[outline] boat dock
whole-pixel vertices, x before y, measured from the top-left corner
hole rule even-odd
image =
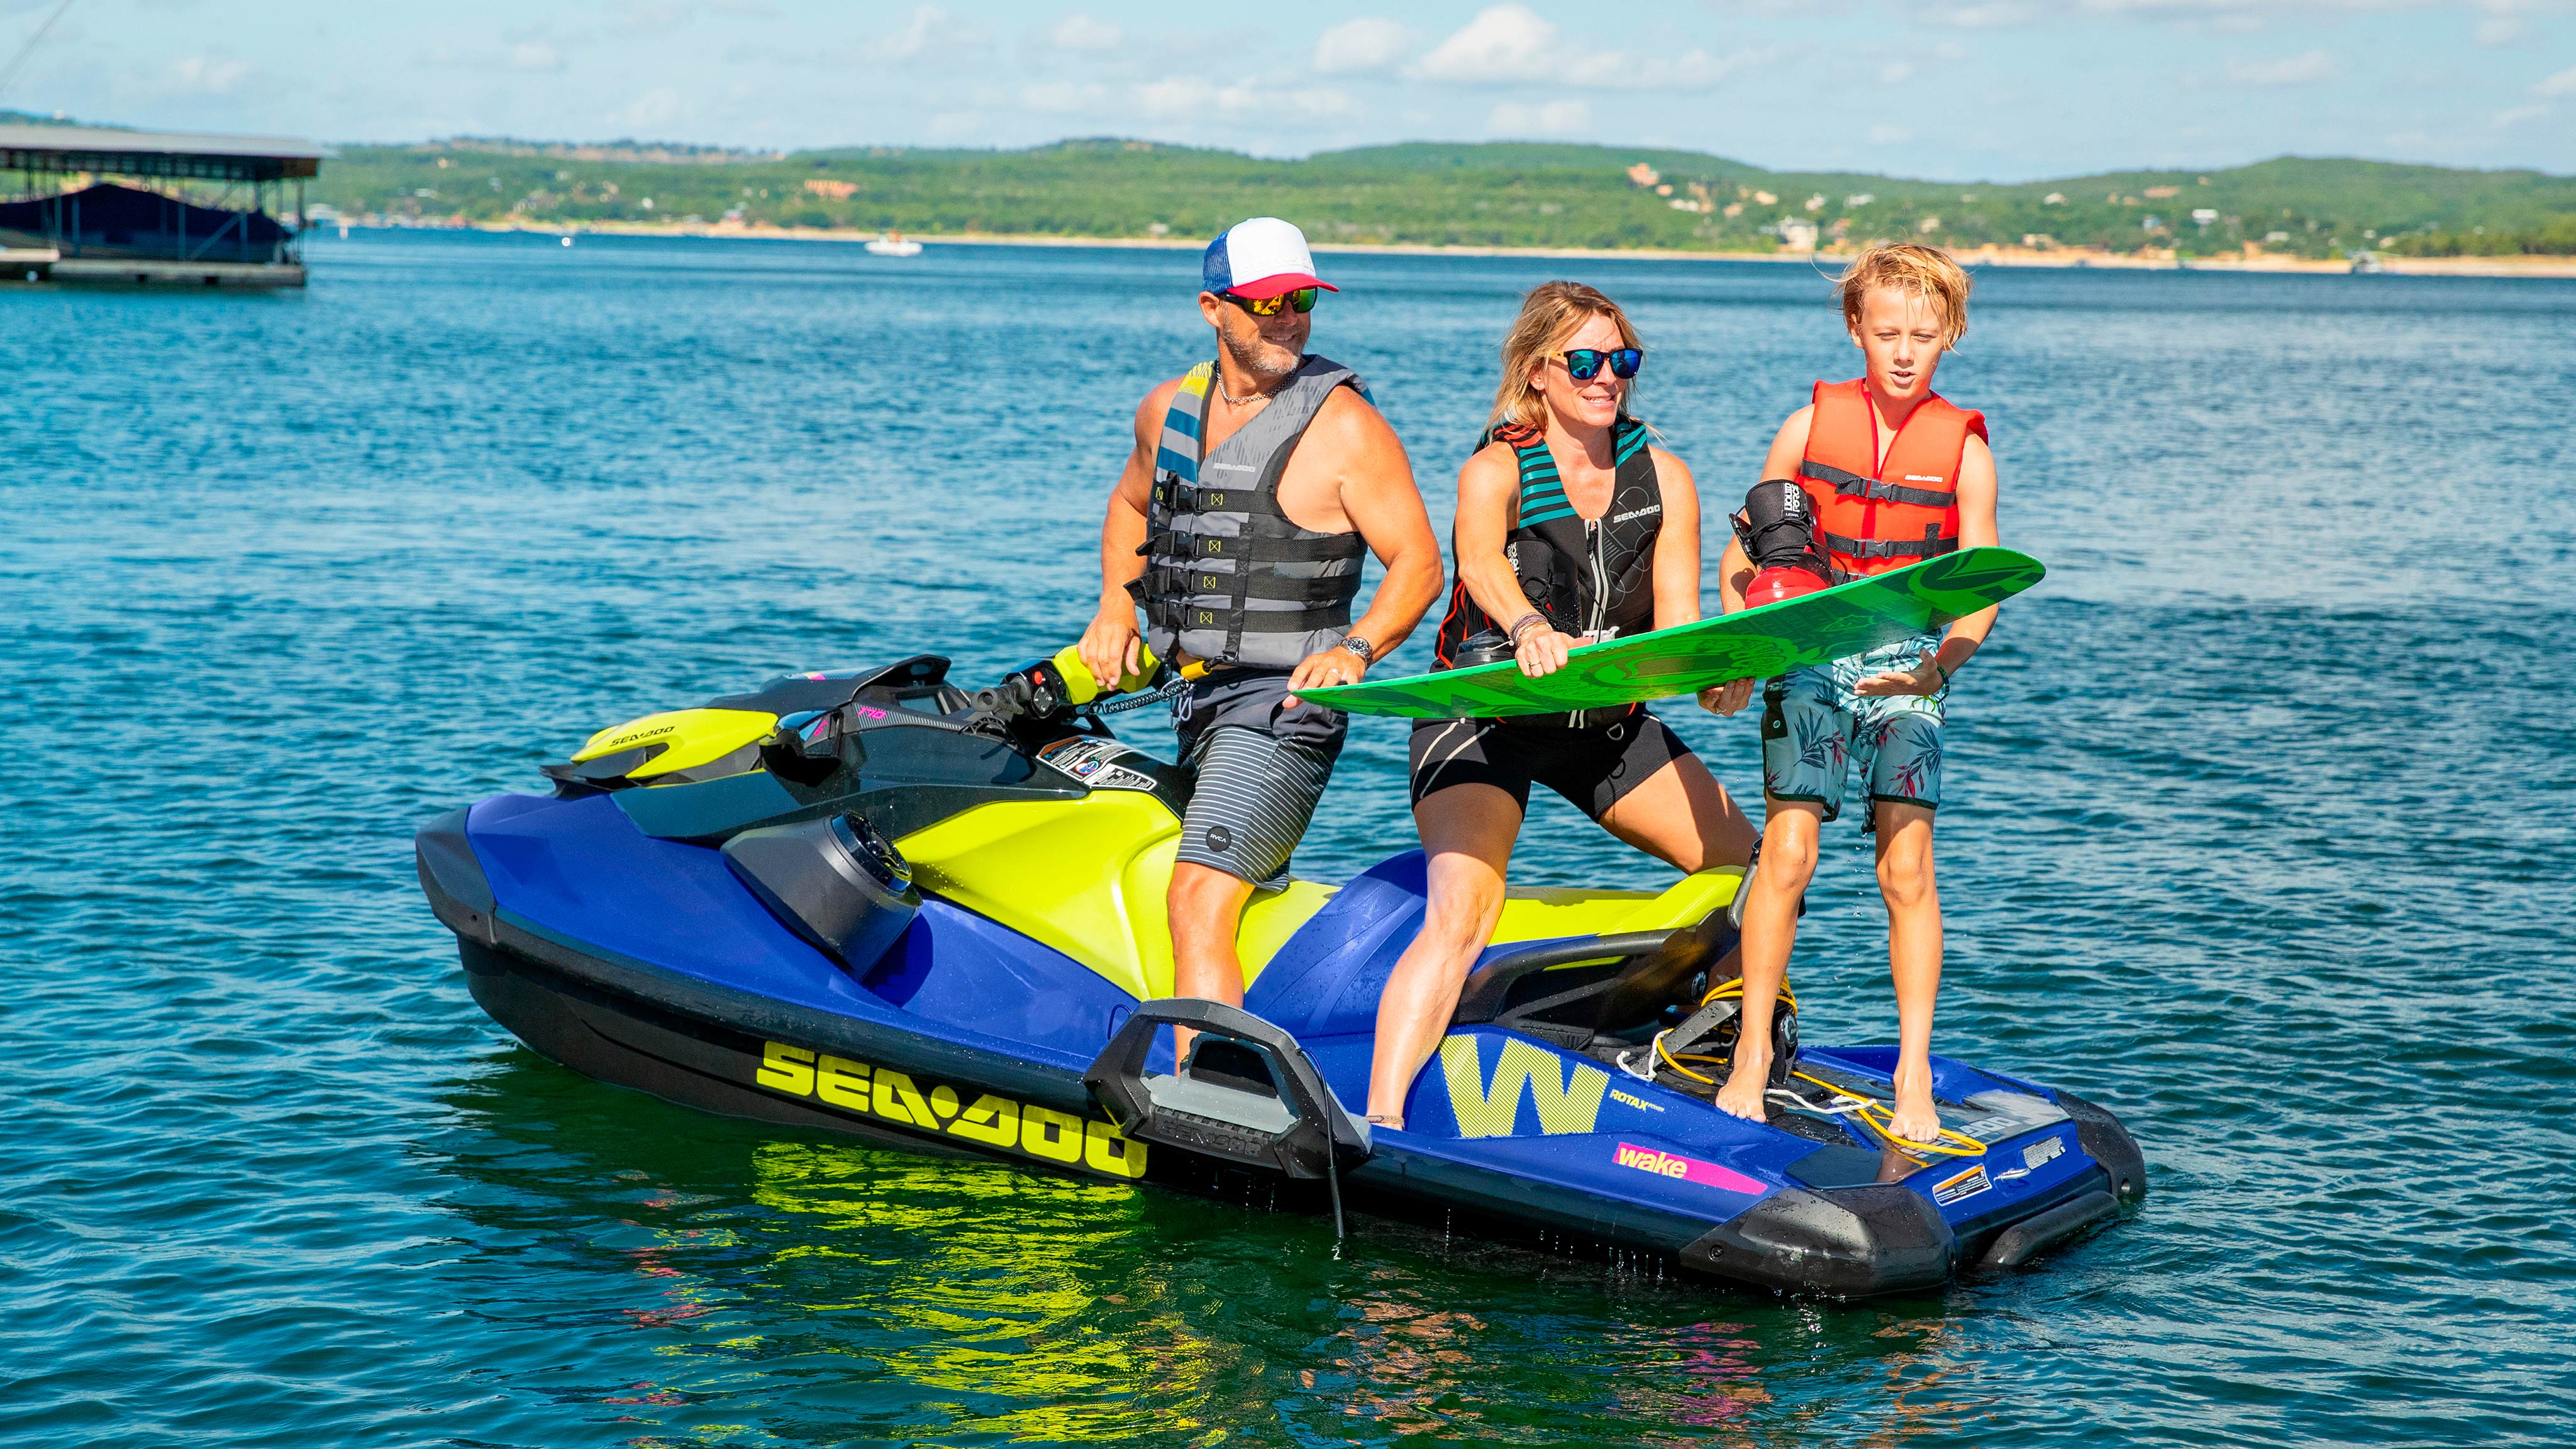
[[[88,281],[235,287],[301,287],[307,282],[301,247],[305,223],[304,184],[334,152],[309,142],[276,138],[170,134],[85,127],[0,124],[0,172],[16,173],[8,198],[0,201],[0,282]]]

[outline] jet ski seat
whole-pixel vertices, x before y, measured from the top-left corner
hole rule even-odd
[[[1742,874],[1732,867],[1686,876],[1662,893],[1537,890],[1512,893],[1495,936],[1462,998],[1488,1014],[1455,1018],[1462,1023],[1512,1015],[1511,1024],[1558,1022],[1560,1031],[1615,1017],[1622,1027],[1641,1024],[1686,991],[1701,954],[1713,960],[1732,944],[1724,910]],[[1393,856],[1348,882],[1293,933],[1247,990],[1244,1008],[1304,1038],[1374,1032],[1377,1001],[1396,961],[1421,927],[1427,896],[1427,861],[1419,850]],[[1677,931],[1699,944],[1686,947],[1670,941]]]
[[[1513,1028],[1578,1051],[1590,1046],[1596,1038],[1653,1024],[1666,1008],[1686,1001],[1695,981],[1734,949],[1739,937],[1723,911],[1713,911],[1695,925],[1526,946],[1488,957],[1467,979],[1451,1025],[1489,1024]]]

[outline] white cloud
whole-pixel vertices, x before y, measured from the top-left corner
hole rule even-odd
[[[506,61],[511,69],[525,71],[555,71],[563,68],[563,60],[559,52],[551,45],[542,41],[527,41],[511,45]]]
[[[236,59],[198,55],[179,60],[168,69],[171,78],[178,88],[184,91],[218,95],[230,95],[253,72],[250,63]]]
[[[1017,97],[1022,106],[1033,111],[1052,113],[1094,112],[1105,108],[1111,100],[1108,88],[1098,83],[1042,82],[1022,88]]]
[[[906,60],[937,52],[982,44],[986,36],[970,24],[957,22],[939,7],[924,5],[916,8],[903,28],[881,38],[873,47],[877,55],[887,59]]]
[[[1913,68],[1911,64],[1903,61],[1895,61],[1884,65],[1879,72],[1879,80],[1881,84],[1890,85],[1900,84],[1912,76]]]
[[[1206,115],[1325,118],[1358,116],[1363,110],[1346,92],[1326,87],[1280,90],[1243,82],[1222,86],[1198,77],[1173,77],[1133,87],[1130,93],[1134,105],[1148,117],[1167,118]]]
[[[934,140],[961,140],[973,137],[982,130],[983,119],[980,113],[968,111],[952,111],[935,114],[930,120],[929,133]]]
[[[1488,132],[1500,136],[1550,136],[1571,134],[1589,129],[1592,119],[1589,104],[1581,100],[1558,100],[1534,106],[1511,102],[1497,103],[1488,118]]]
[[[2518,16],[2502,15],[2483,20],[2474,28],[2473,37],[2479,45],[2492,47],[2503,46],[2521,37],[2525,28]]]
[[[1871,127],[1868,133],[1870,143],[1884,145],[1905,144],[1913,139],[1912,131],[1904,127],[1888,124],[1878,124]]]
[[[2316,49],[2299,55],[2266,62],[2231,61],[2226,68],[2227,79],[2238,84],[2256,87],[2279,87],[2309,84],[2329,78],[2335,71],[2334,58],[2326,50]]]
[[[1376,17],[1364,17],[1347,21],[1324,32],[1317,42],[1312,65],[1321,74],[1357,74],[1381,71],[1392,65],[1410,44],[1410,32],[1398,20]]]
[[[1150,115],[1178,115],[1214,106],[1217,89],[1212,83],[1197,77],[1172,77],[1134,87],[1133,95],[1136,103]]]
[[[1081,52],[1103,52],[1116,49],[1124,38],[1122,29],[1117,25],[1096,19],[1087,14],[1078,13],[1067,16],[1050,31],[1050,41],[1057,49]]]
[[[2551,108],[2541,104],[2528,104],[2499,110],[2491,117],[2491,126],[2496,129],[2505,129],[2547,114]]]
[[[695,107],[674,88],[659,87],[644,93],[627,106],[608,115],[605,119],[638,133],[653,130],[689,120],[695,116]]]
[[[1480,11],[1466,25],[1446,38],[1411,69],[1413,74],[1424,79],[1479,84],[1550,80],[1561,76],[1565,53],[1556,46],[1557,28],[1525,5],[1503,3]]]
[[[2533,94],[2552,97],[2576,94],[2576,67],[2570,67],[2546,78],[2533,87]]]
[[[1672,58],[1652,57],[1633,59],[1621,52],[1604,52],[1583,58],[1572,70],[1579,83],[1644,90],[1692,91],[1710,89],[1730,73],[1774,58],[1774,51],[1740,51],[1716,58],[1696,47]]]
[[[1464,85],[1503,85],[1530,82],[1677,91],[1707,89],[1734,71],[1768,58],[1765,53],[1747,51],[1716,58],[1698,47],[1677,55],[1636,57],[1621,51],[1589,51],[1561,39],[1556,26],[1523,4],[1504,4],[1487,7],[1405,71],[1411,78]],[[1519,106],[1514,114],[1537,117],[1545,111]]]

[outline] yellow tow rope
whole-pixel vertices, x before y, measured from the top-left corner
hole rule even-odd
[[[1856,1116],[1886,1141],[1904,1151],[1947,1156],[1982,1156],[1989,1150],[1986,1142],[1944,1127],[1933,1142],[1917,1142],[1897,1136],[1892,1129],[1892,1111],[1887,1105],[1792,1068],[1791,1075],[1835,1093],[1842,1104],[1833,1110]],[[1715,1088],[1717,1080],[1683,1065],[1686,1060],[1724,1066],[1731,1065],[1727,1058],[1701,1053],[1675,1054],[1665,1046],[1663,1033],[1658,1033],[1653,1043],[1658,1056],[1681,1075]],[[1703,1008],[1717,1001],[1742,998],[1743,981],[1733,977],[1709,991],[1699,1004]],[[1778,994],[1793,1013],[1797,1008],[1795,994],[1784,981]]]

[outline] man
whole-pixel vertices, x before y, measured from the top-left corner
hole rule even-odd
[[[1302,232],[1279,218],[1255,218],[1231,228],[1206,248],[1198,310],[1216,332],[1217,358],[1149,392],[1134,414],[1134,445],[1109,503],[1102,536],[1103,596],[1078,648],[1096,679],[1125,679],[1140,666],[1139,605],[1152,651],[1190,682],[1173,707],[1184,762],[1197,776],[1167,897],[1176,994],[1241,1004],[1244,980],[1234,941],[1241,913],[1257,885],[1283,876],[1346,737],[1346,715],[1296,698],[1297,690],[1354,682],[1410,633],[1442,588],[1442,557],[1402,446],[1350,369],[1304,351],[1321,282]],[[1386,569],[1365,615],[1350,621],[1365,549]]]
[[[1954,679],[1978,650],[1997,616],[1993,607],[1956,621],[1943,637],[1925,635],[1770,681],[1761,726],[1767,813],[1757,872],[1750,879],[1742,918],[1743,1014],[1730,1077],[1714,1101],[1731,1114],[1762,1121],[1772,1054],[1770,1024],[1793,944],[1800,900],[1817,864],[1821,826],[1840,815],[1847,774],[1858,773],[1868,791],[1901,1030],[1889,1135],[1903,1142],[1930,1143],[1942,1132],[1932,1092],[1929,1046],[1941,969],[1942,926],[1931,851],[1934,815],[1940,802],[1943,708]],[[1845,324],[1866,359],[1863,379],[1815,385],[1812,404],[1790,415],[1771,447],[1763,478],[1747,499],[1744,540],[1729,544],[1718,575],[1728,611],[1779,600],[1958,549],[1996,545],[1997,476],[1982,414],[1952,405],[1931,388],[1938,363],[1966,329],[1969,276],[1941,250],[1910,244],[1872,246],[1849,266],[1839,286]],[[1724,708],[1744,701],[1742,686],[1729,686]]]

